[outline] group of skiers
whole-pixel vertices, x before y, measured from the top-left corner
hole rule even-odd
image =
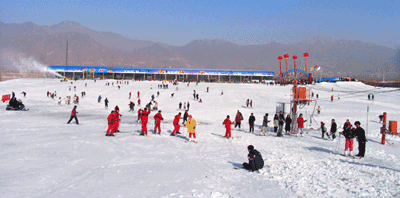
[[[185,109],[189,110],[190,106],[189,100],[186,104],[186,102],[184,102],[183,107],[183,109]],[[179,105],[179,109],[182,109],[182,102],[180,102]]]
[[[356,138],[358,142],[359,148],[358,146],[359,152],[356,156],[362,158],[365,156],[366,137],[364,129],[361,127],[361,123],[358,121],[354,122],[355,128],[353,127],[352,126],[349,120],[350,119],[347,119],[343,127],[343,131],[342,133],[346,140],[344,155],[348,157],[348,149],[349,151],[349,155],[353,157],[353,146],[354,138]]]
[[[250,104],[250,108],[252,108],[253,101],[249,99],[247,99],[246,102],[246,107],[248,108]]]

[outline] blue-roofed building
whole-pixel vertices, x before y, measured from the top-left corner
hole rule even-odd
[[[54,71],[63,76],[72,79],[90,79],[94,78],[111,79],[120,79],[155,80],[171,80],[204,81],[233,81],[231,82],[240,81],[238,82],[247,81],[255,81],[272,80],[275,75],[273,71],[267,70],[258,70],[236,69],[212,69],[190,68],[172,68],[150,67],[121,67],[99,66],[59,66],[56,65],[52,66],[48,66],[47,70]]]

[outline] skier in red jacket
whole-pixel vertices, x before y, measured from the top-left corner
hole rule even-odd
[[[180,134],[179,130],[180,130],[179,120],[181,117],[181,112],[179,112],[175,117],[173,122],[174,128],[173,133],[172,131],[171,136],[175,136],[175,132],[176,133]]]
[[[141,116],[142,126],[142,133],[139,135],[147,135],[147,129],[148,115],[150,114],[150,110],[147,109],[147,108],[143,108],[145,109],[141,112],[140,118]]]
[[[227,117],[223,122],[222,124],[225,125],[226,131],[226,133],[224,137],[229,138],[231,138],[231,125],[232,125],[235,123],[229,119],[230,117],[228,114]]]
[[[158,133],[159,135],[161,131],[160,124],[161,120],[163,120],[163,118],[161,114],[161,110],[159,110],[157,114],[156,113],[154,117],[155,121],[155,125],[154,134],[156,134],[158,128],[159,133],[158,131]]]
[[[137,98],[140,98],[140,92],[138,90],[137,94]]]
[[[106,136],[114,136],[115,119],[115,112],[114,110],[112,111],[111,112],[107,119],[108,123],[108,128],[106,134]]]
[[[139,100],[138,98],[138,104],[140,107],[141,102],[140,98]]]
[[[303,115],[301,114],[300,114],[296,121],[298,124],[297,134],[300,130],[300,134],[302,137],[304,132],[303,131],[304,126],[304,122],[308,121],[303,119]]]

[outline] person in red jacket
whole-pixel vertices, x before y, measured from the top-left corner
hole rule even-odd
[[[222,124],[225,125],[226,131],[226,133],[224,137],[229,138],[231,138],[231,125],[232,125],[235,123],[229,119],[230,117],[228,114],[227,117],[223,122]]]
[[[77,107],[76,104],[73,108],[73,110],[71,112],[71,116],[68,122],[66,123],[69,124],[72,120],[73,119],[75,118],[76,124],[79,124],[77,117],[77,115],[75,115],[79,112],[76,112]]]
[[[113,110],[107,118],[108,124],[108,128],[106,134],[106,136],[114,136],[115,118],[115,111]]]
[[[241,126],[241,122],[243,119],[243,117],[240,111],[238,109],[235,119],[235,129],[238,125],[240,131]]]
[[[304,126],[304,122],[308,121],[303,119],[303,115],[301,114],[300,114],[296,121],[298,124],[297,134],[300,130],[300,134],[302,137],[304,132],[303,130]]]
[[[119,108],[117,105],[114,110],[115,111],[115,115],[114,130],[116,132],[120,132],[119,130],[119,126],[120,116],[121,116],[123,115],[119,114]]]
[[[179,120],[181,117],[181,112],[179,112],[175,117],[173,122],[174,128],[173,133],[172,131],[171,136],[175,136],[175,132],[176,133],[180,134],[179,130],[180,130]]]
[[[158,131],[158,133],[159,135],[161,131],[160,124],[162,119],[163,121],[163,118],[161,114],[161,110],[159,110],[157,114],[156,113],[154,117],[155,121],[155,125],[154,134],[156,134],[158,128],[159,133]]]
[[[140,98],[140,92],[138,90],[137,94],[137,98]]]
[[[150,109],[148,110],[147,108],[143,108],[145,109],[141,112],[140,118],[141,116],[142,126],[142,133],[139,135],[147,135],[147,128],[148,116],[150,113]]]
[[[141,102],[140,98],[139,100],[138,98],[138,104],[140,107]]]

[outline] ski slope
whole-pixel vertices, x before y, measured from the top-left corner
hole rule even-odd
[[[127,85],[122,83],[120,90],[113,80],[93,82],[93,80],[64,82],[54,79],[21,79],[0,82],[0,94],[10,94],[13,90],[30,111],[5,111],[7,102],[0,105],[0,127],[2,134],[0,141],[0,197],[400,197],[400,138],[388,135],[387,139],[392,145],[380,145],[380,126],[378,115],[388,112],[388,120],[400,120],[400,90],[388,88],[376,88],[356,82],[323,83],[309,86],[318,96],[317,105],[321,106],[321,114],[310,119],[314,105],[306,106],[298,111],[308,120],[304,137],[287,136],[277,138],[275,133],[269,131],[269,136],[257,136],[261,129],[263,114],[269,113],[269,120],[273,119],[277,102],[290,102],[290,86],[271,86],[260,84],[230,84],[206,83],[192,84],[181,83],[176,87],[169,83],[169,89],[157,89],[158,82],[131,82]],[[366,157],[362,159],[353,159],[341,156],[336,151],[343,153],[345,141],[343,137],[334,141],[322,140],[320,131],[315,130],[321,121],[327,123],[328,130],[333,117],[340,128],[347,118],[353,123],[358,119],[367,133]],[[159,90],[160,96],[156,98],[165,121],[161,123],[162,136],[152,134],[154,127],[154,110],[149,117],[149,137],[131,135],[140,132],[141,126],[137,121],[137,91],[141,92],[142,108]],[[198,123],[196,135],[199,143],[185,143],[186,138],[168,136],[173,130],[172,119],[180,111],[177,104],[190,101],[190,113]],[[266,166],[257,173],[233,169],[247,161],[247,147],[251,143],[263,156]],[[104,137],[107,126],[107,116],[117,104],[120,108],[121,117],[120,132],[114,137]],[[221,124],[228,114],[232,121],[238,109],[244,115],[243,130],[232,130],[233,139],[224,139],[225,127]],[[73,105],[57,104],[59,98],[76,94],[80,97],[80,103],[77,108],[80,125],[67,124]],[[251,112],[256,116],[255,133],[247,133],[249,128],[247,121]],[[46,97],[46,91],[57,92],[57,100]],[[136,103],[135,112],[128,112],[130,100]],[[193,89],[197,92],[203,103],[193,100]],[[253,108],[246,108],[245,103],[247,99],[253,100]],[[367,100],[367,93],[375,93],[375,101]],[[110,102],[108,110],[103,104],[106,97]],[[354,141],[354,154],[358,153],[358,143]],[[184,136],[188,136],[186,128],[180,128]],[[103,98],[101,104],[96,101],[100,94]],[[105,86],[106,82],[114,82],[113,86]],[[335,96],[334,102],[329,101],[331,94]],[[86,96],[81,98],[80,92],[86,91]],[[21,91],[27,92],[27,97],[23,98]],[[132,91],[132,100],[128,99],[128,93]],[[368,105],[368,131],[366,126]],[[73,86],[78,87],[74,93]],[[70,85],[73,91],[67,90]],[[211,92],[206,92],[208,86]]]

